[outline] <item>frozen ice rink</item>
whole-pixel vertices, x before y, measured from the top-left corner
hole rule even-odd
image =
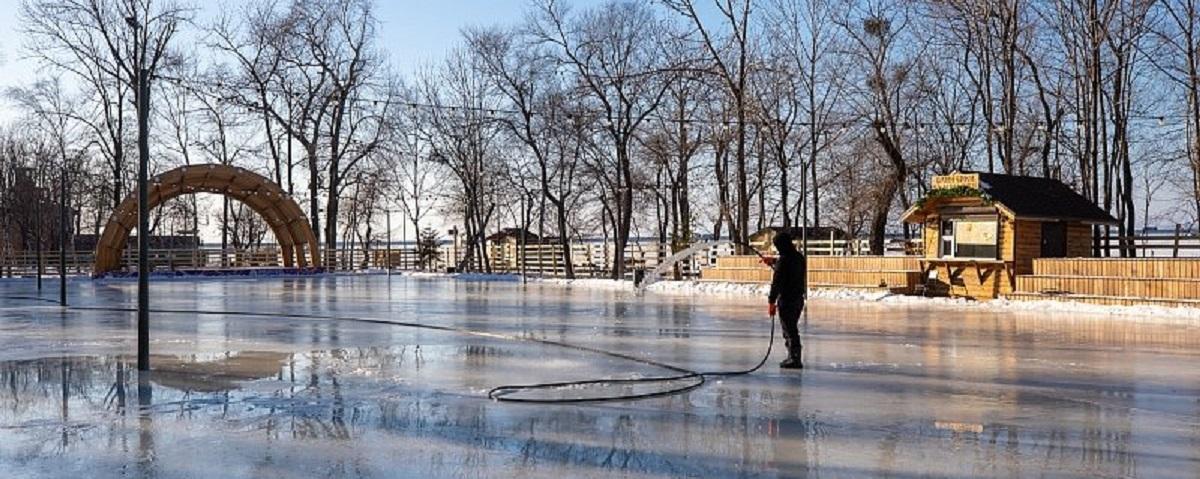
[[[1136,319],[1065,313],[995,312],[925,306],[815,301],[805,333],[807,370],[782,372],[772,362],[754,375],[717,380],[684,395],[640,401],[577,405],[525,405],[488,401],[487,390],[502,384],[667,374],[660,368],[592,352],[501,336],[521,336],[609,350],[698,370],[740,369],[756,363],[766,346],[768,327],[763,300],[655,295],[549,285],[407,277],[360,276],[299,279],[172,281],[153,283],[153,309],[258,312],[261,316],[182,313],[152,314],[152,364],[149,405],[139,406],[133,313],[82,309],[61,310],[52,304],[13,297],[34,295],[32,281],[0,281],[0,350],[0,475],[5,477],[172,478],[341,477],[715,477],[980,476],[1193,477],[1200,475],[1200,328]],[[75,306],[132,307],[136,283],[73,281],[70,302]],[[416,323],[494,333],[492,337],[357,321],[350,318]],[[331,315],[345,320],[276,317],[273,313]],[[49,281],[43,297],[56,298],[55,281]]]

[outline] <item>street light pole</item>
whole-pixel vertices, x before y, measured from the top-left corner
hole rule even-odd
[[[150,371],[149,350],[149,276],[150,272],[148,251],[149,247],[148,180],[149,147],[148,143],[149,75],[145,62],[144,45],[138,45],[142,26],[136,17],[130,16],[125,20],[134,32],[134,45],[136,73],[136,106],[138,133],[137,143],[138,149],[138,235],[138,285],[137,318],[138,370],[143,372]]]
[[[43,280],[42,276],[43,264],[43,258],[42,231],[43,227],[42,212],[43,195],[41,193],[44,183],[44,178],[42,172],[42,166],[39,164],[33,190],[35,198],[35,260],[36,289],[40,293],[43,288]]]
[[[138,309],[137,313],[138,323],[138,371],[146,371],[150,370],[149,357],[149,276],[150,272],[148,252],[149,246],[148,187],[148,161],[149,157],[148,136],[148,104],[149,96],[148,73],[145,68],[138,68],[138,106],[137,110],[139,163],[138,170]]]
[[[67,283],[66,244],[68,240],[68,220],[67,207],[68,209],[67,178],[68,171],[66,156],[62,157],[63,165],[60,176],[60,192],[59,259],[59,298],[60,306],[67,307]]]
[[[390,218],[391,212],[390,208],[385,210],[386,216],[386,239],[387,245],[385,249],[385,256],[387,275],[390,277],[392,273],[392,251],[391,228],[391,223]]]

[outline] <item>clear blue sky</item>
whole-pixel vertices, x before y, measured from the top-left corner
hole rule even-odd
[[[394,67],[403,75],[408,75],[423,65],[437,61],[461,39],[460,30],[468,26],[510,24],[522,20],[530,0],[376,0],[377,15],[381,23],[379,44],[391,55]],[[21,59],[27,54],[23,50],[23,37],[19,30],[18,16],[20,0],[0,0],[0,73],[0,89],[30,83],[36,76],[33,63]],[[206,0],[198,0],[194,3],[202,6],[198,16],[202,17],[218,7],[219,3]],[[573,1],[577,6],[596,2],[595,0]],[[237,5],[240,0],[228,0],[222,4]]]
[[[461,28],[472,26],[485,26],[499,24],[511,24],[522,20],[529,0],[381,0],[376,3],[378,9],[377,14],[381,22],[381,45],[391,54],[394,66],[402,73],[410,73],[423,64],[437,61],[459,41]]]
[[[380,47],[391,56],[391,62],[397,73],[408,78],[423,66],[436,63],[461,41],[461,31],[464,27],[503,24],[513,24],[522,20],[531,0],[376,0],[377,13],[380,23]],[[36,63],[25,59],[24,37],[20,30],[19,20],[20,0],[0,0],[0,90],[32,83],[38,76]],[[226,0],[220,3],[210,0],[194,0],[194,4],[202,6],[196,17],[202,22],[222,5],[237,6],[243,0]],[[10,104],[0,98],[0,123],[14,118],[20,113]],[[571,3],[579,7],[598,3],[602,0],[576,0]],[[205,234],[206,240],[213,240],[212,234]],[[396,236],[398,240],[400,227],[396,226]]]

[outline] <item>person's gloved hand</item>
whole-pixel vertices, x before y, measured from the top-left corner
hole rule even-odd
[[[774,303],[769,303],[768,308],[768,312],[769,316],[776,316],[777,312],[777,305]]]
[[[774,264],[777,260],[777,258],[769,257],[761,257],[761,262],[765,265],[769,267],[773,266]]]

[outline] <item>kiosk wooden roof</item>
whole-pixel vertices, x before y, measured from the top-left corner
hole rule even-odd
[[[1063,183],[1056,179],[989,173],[968,172],[934,177],[929,194],[906,211],[902,217],[903,221],[910,223],[921,223],[929,216],[946,207],[970,208],[972,203],[976,206],[992,206],[1011,220],[1052,221],[1073,221],[1089,224],[1116,224],[1118,220]],[[961,213],[971,213],[968,208]]]

